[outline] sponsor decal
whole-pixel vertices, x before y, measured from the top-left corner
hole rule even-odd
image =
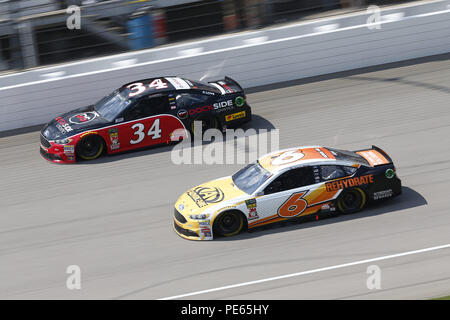
[[[189,110],[189,115],[192,115],[208,111],[214,110],[214,108],[210,105],[206,106],[205,106],[192,109]]]
[[[395,176],[395,171],[392,169],[390,168],[386,170],[385,173],[386,178],[391,179]]]
[[[73,156],[69,156],[67,157],[68,161],[74,161],[75,160],[75,156],[71,155]]]
[[[368,174],[370,175],[366,175],[358,177],[350,178],[334,181],[328,182],[324,185],[326,185],[326,190],[329,191],[336,191],[340,189],[343,189],[351,187],[355,187],[368,184],[374,182],[373,175],[374,174]]]
[[[361,151],[356,153],[362,156],[373,166],[379,165],[387,163],[387,161],[381,154],[374,150],[371,150],[367,151]]]
[[[254,198],[250,199],[245,201],[245,202],[248,209],[252,208],[256,208],[256,199]]]
[[[92,134],[99,134],[95,131],[88,131],[86,132],[81,135],[80,134],[80,138],[82,138],[87,135]]]
[[[392,189],[388,189],[388,190],[379,191],[374,193],[373,195],[373,199],[376,200],[377,200],[390,197],[394,194],[393,193]]]
[[[200,220],[199,223],[200,226],[210,226],[210,221],[208,220]]]
[[[93,120],[98,117],[98,114],[95,112],[84,112],[86,113],[81,113],[73,116],[69,118],[69,122],[73,124],[80,124],[87,123]]]
[[[241,96],[238,97],[237,96],[234,102],[236,106],[241,107],[245,104],[245,99]]]
[[[225,118],[226,122],[227,122],[243,118],[246,116],[246,112],[245,111],[241,111],[243,112],[240,112],[232,114],[225,116]]]
[[[216,94],[214,92],[206,91],[202,91],[202,94],[210,95],[214,96]]]
[[[259,219],[259,214],[258,216],[257,209],[255,208],[251,208],[249,209],[248,220],[252,220]]]
[[[315,148],[315,149],[321,156],[325,158],[330,158],[319,148]]]
[[[165,79],[171,83],[175,88],[176,90],[189,89],[190,89],[190,87],[188,83],[184,80],[180,78],[174,78],[166,77]]]
[[[70,155],[74,154],[75,150],[74,145],[64,145],[64,153],[66,154],[70,154]]]
[[[200,228],[200,232],[206,237],[211,237],[212,235],[210,226],[202,226],[201,224]]]
[[[226,82],[222,81],[218,81],[218,84],[222,86],[225,90],[226,93],[234,93],[234,90],[229,87]]]
[[[120,145],[118,133],[118,128],[112,128],[108,130],[108,132],[110,139],[111,143],[110,146],[111,150],[115,150],[120,148]]]
[[[259,218],[259,216],[257,212],[256,203],[256,199],[253,198],[245,201],[247,207],[249,211],[248,216],[248,220],[260,219]]]
[[[71,126],[62,118],[60,117],[55,118],[55,120],[59,123],[56,126],[62,133],[69,132],[73,130]]]
[[[185,209],[183,208],[185,208],[183,204],[179,204],[178,209],[181,211]]]
[[[177,115],[180,119],[184,119],[188,117],[188,111],[184,109],[180,109],[177,113]]]
[[[196,203],[198,207],[202,207],[206,206],[210,203],[216,203],[221,202],[224,198],[224,194],[222,190],[218,188],[206,187],[197,187],[193,189],[188,191],[187,190],[187,195]]]
[[[171,110],[175,110],[177,108],[176,103],[176,99],[173,94],[169,94],[169,102],[170,108]]]
[[[319,170],[317,166],[314,166],[313,169],[314,178],[316,183],[319,183],[321,179],[320,180],[320,175]]]
[[[213,104],[214,109],[216,110],[228,107],[233,107],[233,102],[232,100],[228,100],[226,101],[218,102]]]
[[[124,121],[124,119],[122,116],[121,118],[117,118],[115,121],[115,123],[119,123]]]
[[[336,209],[334,205],[332,204],[334,203],[326,203],[321,206],[321,210],[326,211],[335,211]]]

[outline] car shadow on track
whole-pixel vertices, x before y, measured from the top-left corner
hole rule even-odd
[[[75,163],[78,165],[91,165],[100,164],[123,160],[123,159],[139,157],[155,154],[171,152],[177,144],[176,142],[166,145],[154,146],[132,150],[121,153],[114,154],[110,155],[105,155],[95,160],[86,161],[82,161]],[[268,120],[261,116],[257,115],[252,115],[252,121],[244,124],[240,127],[235,129],[241,128],[245,131],[249,129],[254,129],[258,134],[261,130],[265,130],[269,131],[275,129],[275,126]],[[203,141],[201,145],[206,145],[212,143],[211,141]],[[250,136],[254,134],[250,132],[245,136]],[[225,135],[224,138],[225,141]]]
[[[414,190],[408,187],[402,187],[402,194],[392,199],[368,206],[363,210],[354,214],[345,215],[341,214],[337,215],[331,215],[321,218],[317,221],[315,221],[315,215],[311,215],[311,219],[308,221],[298,222],[300,221],[289,221],[266,226],[250,232],[244,232],[236,236],[227,238],[220,237],[214,240],[217,241],[230,241],[243,240],[271,234],[316,227],[337,223],[349,221],[356,219],[376,216],[384,214],[393,214],[397,211],[403,210],[426,205],[428,204],[425,198],[420,194]]]

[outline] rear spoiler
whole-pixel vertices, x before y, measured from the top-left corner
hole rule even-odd
[[[236,91],[232,93],[243,92],[243,89],[238,82],[231,78],[227,76],[226,76],[222,79],[220,79],[212,81],[208,81],[208,83],[216,83],[225,82],[227,86],[232,86],[234,91]]]
[[[364,158],[374,167],[392,164],[393,162],[392,160],[386,152],[380,148],[374,145],[372,145],[371,149],[366,149],[354,151],[354,152],[358,154]],[[370,153],[370,151],[377,151],[374,153]],[[379,155],[376,154],[378,153]]]
[[[392,164],[393,162],[389,155],[383,150],[380,148],[374,145],[372,145],[372,149],[377,151],[381,153],[389,162],[389,164]]]
[[[233,79],[227,76],[225,76],[225,81],[228,82],[232,83],[237,86],[240,90],[241,91],[243,91],[243,89],[238,82],[237,82]]]

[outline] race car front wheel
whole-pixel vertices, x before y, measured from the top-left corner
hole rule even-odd
[[[235,235],[239,233],[243,230],[244,226],[244,217],[240,212],[236,211],[228,211],[219,215],[214,223],[214,232],[215,234],[227,237]]]
[[[346,214],[354,213],[360,211],[364,206],[366,202],[366,197],[365,193],[362,189],[358,188],[348,189],[343,191],[338,200],[337,205],[340,212]]]
[[[90,134],[82,139],[77,145],[77,154],[81,159],[86,160],[92,160],[98,158],[102,153],[104,149],[104,143],[101,137],[95,134]]]

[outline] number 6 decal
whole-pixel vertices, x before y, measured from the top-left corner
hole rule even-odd
[[[283,204],[278,210],[278,215],[281,217],[286,218],[290,218],[296,216],[300,214],[307,208],[308,204],[306,200],[302,198],[307,192],[308,191],[303,191],[301,192],[295,193],[290,196]]]

